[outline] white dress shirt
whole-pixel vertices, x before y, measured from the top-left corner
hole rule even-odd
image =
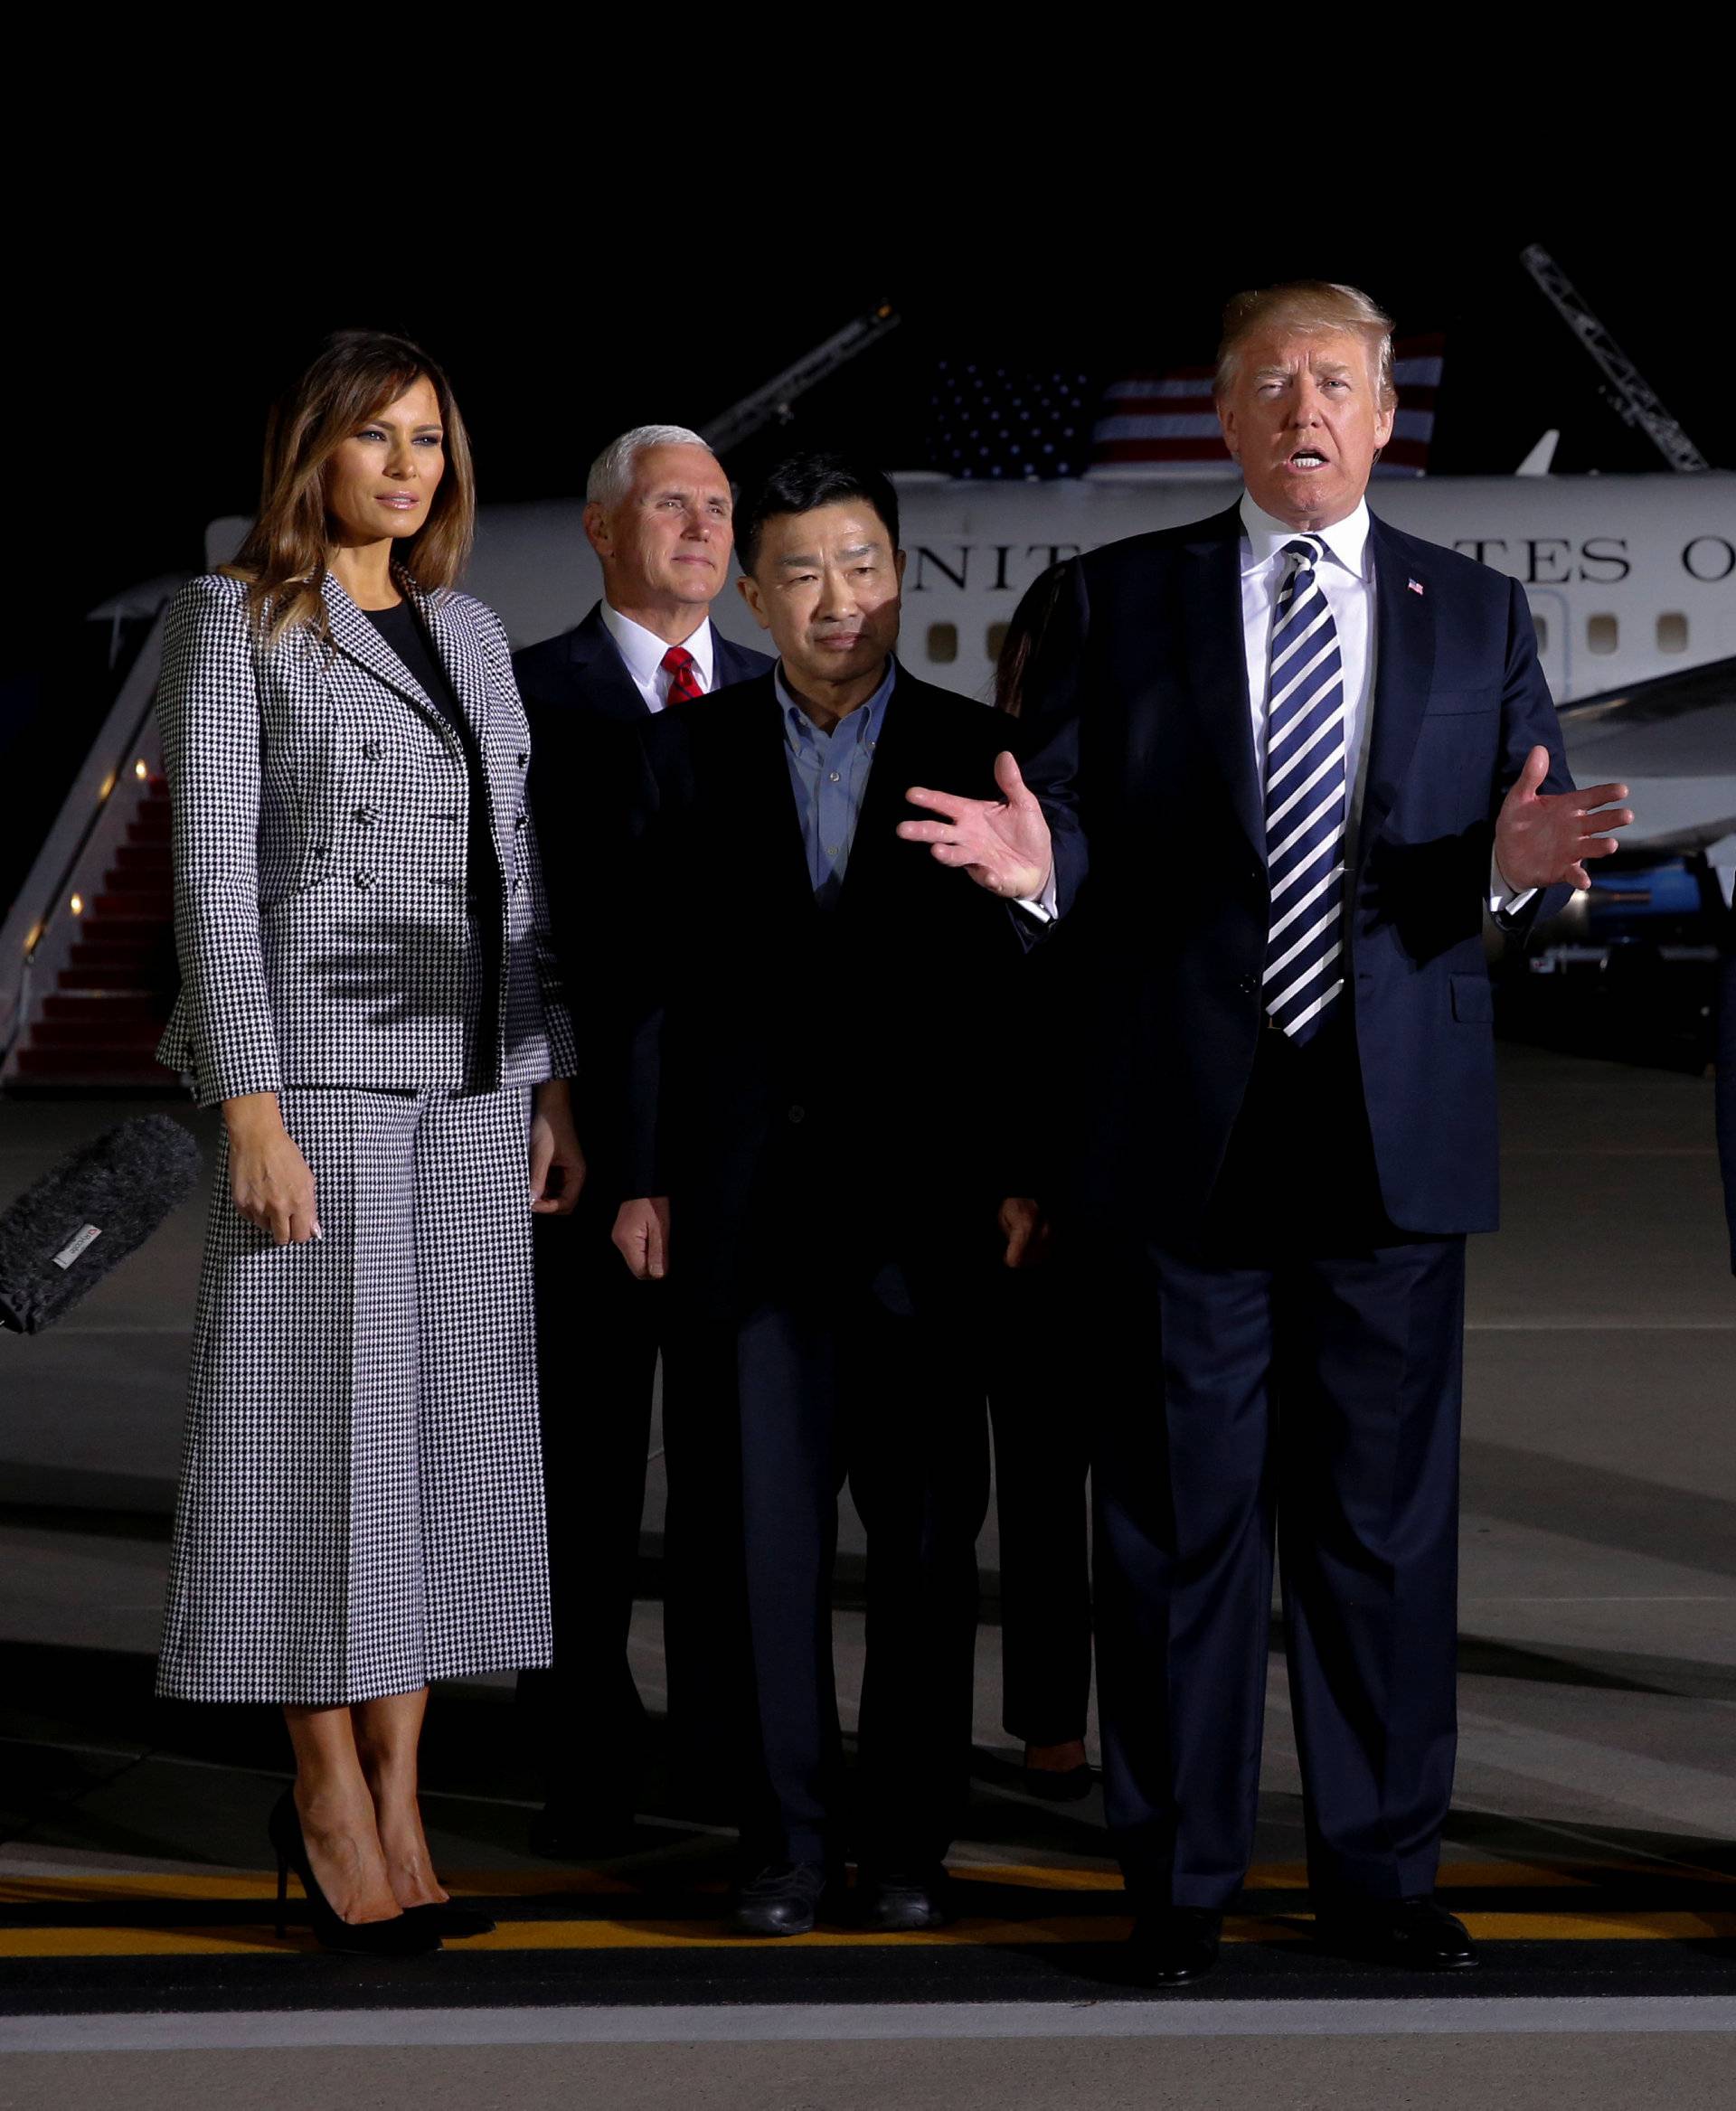
[[[669,642],[613,608],[605,599],[602,605],[602,620],[620,653],[627,671],[650,712],[656,713],[664,711],[674,675],[662,668],[663,658],[669,649]],[[712,628],[708,617],[703,616],[695,631],[679,643],[693,655],[694,674],[703,692],[710,693],[713,685],[714,642]]]
[[[1324,545],[1326,553],[1315,574],[1335,626],[1343,670],[1349,797],[1344,862],[1354,867],[1363,798],[1374,691],[1376,648],[1375,568],[1369,539],[1370,518],[1364,500],[1348,517],[1326,528],[1307,531]],[[1256,781],[1263,784],[1271,638],[1275,604],[1290,561],[1283,555],[1284,546],[1301,532],[1267,514],[1244,492],[1240,507],[1243,531],[1241,590]],[[1487,896],[1490,911],[1499,918],[1523,906],[1533,891],[1514,891],[1505,883],[1492,853]]]
[[[1373,559],[1369,545],[1370,517],[1364,502],[1351,515],[1329,527],[1310,532],[1326,551],[1315,574],[1335,626],[1342,667],[1348,804],[1345,860],[1352,862],[1363,799],[1373,682],[1375,641]],[[1299,532],[1263,512],[1245,492],[1240,504],[1243,532],[1241,569],[1241,591],[1256,781],[1263,785],[1274,606],[1291,561],[1281,553]]]

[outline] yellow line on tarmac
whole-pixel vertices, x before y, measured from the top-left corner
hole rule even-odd
[[[815,1947],[844,1950],[925,1946],[969,1948],[1117,1942],[1126,1937],[1132,1924],[1126,1915],[1056,1915],[1014,1921],[963,1919],[946,1928],[909,1934],[874,1935],[828,1927],[798,1938],[739,1937],[715,1923],[664,1919],[533,1919],[503,1922],[493,1934],[455,1946],[460,1955],[469,1951],[514,1952],[668,1950]],[[295,1954],[310,1947],[310,1938],[299,1933],[281,1941],[264,1923],[259,1926],[28,1927],[0,1931],[0,1959],[37,1957],[192,1956],[246,1954]],[[1550,1914],[1480,1912],[1465,1917],[1472,1935],[1485,1943],[1679,1940],[1736,1937],[1736,1913],[1583,1911]],[[1226,1941],[1266,1945],[1295,1942],[1309,1935],[1308,1921],[1241,1915],[1226,1922]]]
[[[205,1873],[94,1872],[0,1879],[0,1908],[130,1901],[138,1899],[259,1901],[275,1894],[275,1876],[269,1872],[228,1871]],[[467,1869],[448,1871],[446,1881],[455,1895],[502,1899],[550,1896],[585,1896],[655,1900],[663,1886],[592,1869],[550,1867],[505,1870]],[[1440,1890],[1580,1888],[1597,1885],[1613,1874],[1682,1880],[1678,1871],[1661,1871],[1656,1863],[1615,1862],[1541,1865],[1518,1862],[1453,1863],[1440,1871]],[[959,1862],[950,1871],[959,1882],[1002,1885],[1049,1892],[1117,1892],[1123,1880],[1114,1868]],[[1251,1891],[1305,1890],[1307,1877],[1302,1863],[1256,1865],[1248,1871],[1247,1887]],[[726,1887],[720,1879],[684,1887],[693,1894],[721,1895]],[[1692,1880],[1735,1882],[1716,1871],[1688,1871]]]

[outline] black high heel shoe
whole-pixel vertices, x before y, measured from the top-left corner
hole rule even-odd
[[[439,1937],[457,1939],[495,1933],[496,1922],[481,1910],[448,1899],[402,1908],[406,1919],[428,1928]]]
[[[329,1904],[312,1870],[292,1789],[286,1789],[269,1815],[267,1831],[278,1861],[276,1928],[279,1937],[287,1934],[288,1876],[293,1867],[306,1893],[307,1912],[312,1931],[322,1946],[336,1951],[395,1957],[426,1955],[441,1947],[439,1927],[404,1913],[386,1920],[353,1924],[344,1921]]]

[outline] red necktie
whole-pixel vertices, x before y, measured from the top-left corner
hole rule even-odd
[[[661,666],[671,677],[665,701],[667,707],[699,698],[704,692],[694,670],[694,656],[682,646],[671,646],[663,657]]]

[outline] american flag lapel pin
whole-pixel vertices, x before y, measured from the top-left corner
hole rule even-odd
[[[1407,580],[1408,589],[1420,596],[1424,593],[1423,585],[1413,578]]]

